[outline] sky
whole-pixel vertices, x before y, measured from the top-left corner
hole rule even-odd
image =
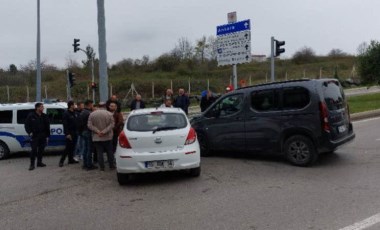
[[[145,55],[149,56],[151,60],[173,49],[180,38],[186,38],[195,45],[195,42],[203,36],[216,36],[216,26],[227,24],[227,13],[237,11],[237,21],[251,19],[251,37],[252,53],[256,55],[270,55],[270,39],[272,35],[278,40],[285,41],[285,51],[281,58],[290,58],[297,51],[306,46],[311,48],[319,55],[326,55],[333,49],[339,49],[350,54],[357,54],[357,48],[361,43],[373,40],[380,40],[380,17],[378,13],[380,6],[380,0],[190,0],[105,0],[107,54],[107,62],[111,65],[126,58],[141,58]],[[75,60],[79,62],[85,59],[85,54],[81,52],[73,53],[73,38],[80,38],[80,47],[84,49],[87,45],[91,45],[98,55],[97,6],[97,0],[40,0],[41,28],[41,60],[65,69],[69,60]],[[36,59],[37,23],[37,0],[0,0],[0,68],[7,70],[12,63],[20,67]]]

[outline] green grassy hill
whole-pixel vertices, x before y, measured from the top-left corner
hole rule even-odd
[[[232,74],[232,66],[217,67],[215,61],[209,61],[203,64],[192,61],[183,62],[179,63],[169,70],[164,71],[156,66],[156,63],[143,67],[131,66],[127,68],[122,66],[113,66],[108,70],[109,78],[109,84],[112,85],[112,93],[117,95],[122,99],[126,97],[133,82],[138,93],[142,94],[145,99],[152,98],[152,84],[154,84],[154,97],[159,97],[163,94],[166,88],[170,88],[172,84],[175,93],[180,86],[188,90],[190,80],[191,90],[191,94],[200,94],[201,91],[207,88],[207,82],[209,81],[210,89],[221,94],[225,91],[225,87],[230,83],[230,78]],[[322,69],[322,77],[333,77],[336,68],[339,79],[345,79],[350,77],[352,72],[353,67],[356,63],[356,58],[351,56],[343,57],[317,57],[313,63],[300,64],[296,64],[289,60],[276,60],[276,81],[288,79],[299,79],[304,77],[311,78],[318,78]],[[35,96],[35,71],[19,71],[18,73],[12,74],[8,72],[0,72],[0,103],[15,102],[23,102],[27,100],[27,86],[29,90],[29,100],[34,102]],[[42,97],[45,98],[45,87],[48,98],[59,98],[66,101],[66,70],[52,69],[42,70]],[[254,84],[263,83],[270,80],[270,61],[263,62],[254,62],[238,65],[238,80],[244,79],[247,83]],[[90,71],[86,68],[77,68],[72,70],[76,75],[76,84],[72,89],[72,95],[75,100],[82,100],[88,97],[87,89],[91,80]],[[8,102],[7,85],[9,89],[9,100]]]

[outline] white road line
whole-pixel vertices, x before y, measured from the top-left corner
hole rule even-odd
[[[380,139],[376,139],[376,141],[380,141]]]
[[[355,223],[352,225],[339,229],[340,230],[361,230],[372,226],[380,222],[380,213],[377,214],[372,216],[366,219],[359,222]]]

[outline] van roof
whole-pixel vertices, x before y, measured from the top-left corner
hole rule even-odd
[[[292,80],[284,81],[280,81],[265,83],[254,85],[249,86],[245,87],[239,88],[236,90],[241,90],[249,88],[252,88],[260,86],[265,86],[276,85],[289,83],[300,82],[311,82],[309,81],[317,82],[334,81],[338,81],[337,79],[331,78],[315,79],[301,78],[303,79]]]

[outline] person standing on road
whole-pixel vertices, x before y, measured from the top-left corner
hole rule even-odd
[[[134,100],[133,99],[130,106],[131,110],[132,111],[137,109],[141,109],[145,108],[145,103],[142,99],[141,95],[139,94],[137,94]]]
[[[59,167],[63,167],[66,156],[68,156],[68,164],[71,164],[80,163],[73,158],[76,142],[77,144],[77,130],[76,126],[77,120],[77,115],[75,111],[75,106],[73,101],[70,101],[67,103],[68,109],[64,112],[63,117],[63,125],[66,143],[65,149],[62,154],[59,163]]]
[[[113,115],[114,120],[113,137],[112,143],[113,147],[113,153],[115,153],[117,145],[119,135],[123,129],[124,123],[124,119],[122,113],[118,112],[117,111],[117,105],[115,102],[111,102],[108,108],[108,109]]]
[[[211,90],[208,90],[206,95],[204,96],[202,96],[200,104],[201,112],[205,111],[215,100],[215,99],[212,94]]]
[[[77,138],[77,142],[75,146],[74,155],[74,159],[78,160],[82,159],[83,155],[83,147],[84,143],[81,133],[78,129],[80,121],[79,118],[80,113],[83,111],[84,107],[84,103],[82,101],[78,101],[80,102],[77,102],[75,110],[76,116]]]
[[[92,132],[88,129],[87,125],[89,116],[93,110],[93,101],[91,100],[86,100],[84,104],[85,107],[82,111],[79,116],[79,125],[78,129],[81,134],[83,141],[83,166],[82,168],[86,170],[91,170],[99,168],[93,164],[92,155],[93,150],[92,145]]]
[[[179,93],[174,102],[174,107],[179,108],[181,108],[187,115],[188,113],[188,108],[190,104],[189,96],[185,95],[185,90],[182,88],[180,88],[179,91]]]
[[[43,114],[44,107],[42,103],[39,102],[35,104],[35,111],[30,113],[27,117],[26,121],[24,126],[27,133],[31,139],[31,147],[32,149],[30,155],[30,165],[29,170],[35,170],[35,160],[37,156],[37,167],[44,167],[47,165],[42,162],[43,153],[46,146],[48,142],[48,138],[50,137],[50,122],[48,117],[44,112]]]
[[[99,105],[99,109],[91,113],[88,119],[88,125],[87,123],[88,129],[92,131],[92,140],[97,153],[98,159],[98,163],[101,171],[104,171],[105,167],[103,153],[106,152],[110,169],[115,169],[114,162],[112,147],[113,132],[114,124],[113,114],[106,110],[106,103],[100,101]]]
[[[121,104],[116,95],[112,95],[106,103],[106,107],[108,108],[110,103],[113,102],[115,102],[117,105],[117,111],[120,112],[121,112]]]
[[[159,107],[163,108],[164,107],[173,108],[172,104],[172,100],[170,99],[165,99],[164,103]]]

